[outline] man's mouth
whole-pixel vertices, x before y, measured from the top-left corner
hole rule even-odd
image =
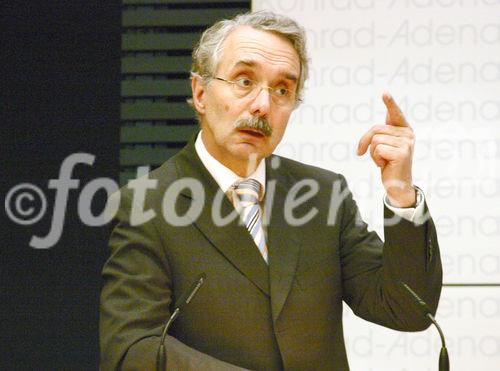
[[[239,129],[239,131],[252,136],[256,138],[262,138],[265,136],[261,131],[254,129],[245,128],[243,129]]]

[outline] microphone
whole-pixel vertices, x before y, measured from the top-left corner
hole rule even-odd
[[[178,316],[185,305],[189,304],[200,288],[205,281],[206,277],[206,273],[201,273],[197,278],[192,284],[188,290],[184,292],[182,296],[177,300],[174,307],[174,311],[171,315],[166,324],[163,330],[159,346],[157,351],[156,362],[156,367],[157,371],[164,371],[166,367],[166,351],[164,343],[166,336],[171,325]]]
[[[439,358],[439,371],[449,371],[449,359],[447,349],[445,344],[445,340],[444,335],[440,327],[431,312],[432,312],[424,300],[418,295],[405,283],[401,282],[402,285],[410,295],[417,304],[422,313],[434,324],[438,331],[440,336],[442,345]]]

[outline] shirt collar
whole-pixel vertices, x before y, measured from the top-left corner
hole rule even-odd
[[[255,171],[246,178],[242,178],[221,163],[210,154],[206,148],[203,142],[200,131],[195,142],[195,149],[202,162],[224,193],[228,193],[233,185],[237,182],[250,178],[257,180],[261,185],[261,195],[260,199],[262,200],[265,190],[266,170],[265,161],[261,160]]]

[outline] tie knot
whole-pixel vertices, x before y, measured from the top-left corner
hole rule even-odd
[[[234,189],[241,202],[255,203],[255,204],[259,202],[259,197],[261,190],[261,185],[257,180],[253,179],[247,179],[236,184]]]

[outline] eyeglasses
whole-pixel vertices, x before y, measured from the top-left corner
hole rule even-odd
[[[296,96],[295,92],[288,89],[281,85],[274,87],[265,86],[258,82],[247,78],[240,78],[236,80],[228,80],[218,77],[214,77],[213,79],[225,82],[230,85],[232,91],[236,97],[241,98],[246,97],[253,100],[259,94],[262,89],[267,89],[271,97],[271,100],[277,105],[285,107],[290,107],[301,101]]]

